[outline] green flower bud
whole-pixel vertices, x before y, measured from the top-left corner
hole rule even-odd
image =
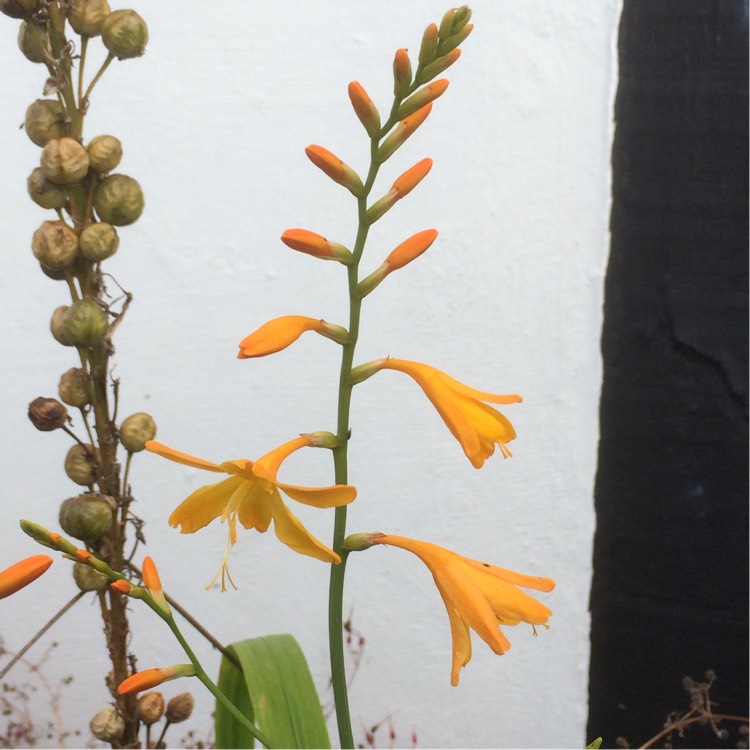
[[[108,15],[104,20],[101,26],[102,41],[110,53],[121,59],[135,58],[143,55],[148,39],[148,30],[145,21],[134,10],[118,10]]]
[[[59,101],[50,99],[36,99],[27,109],[25,115],[25,130],[30,139],[38,146],[44,147],[51,138],[60,138],[66,135],[66,116],[63,108]]]
[[[32,172],[27,180],[27,188],[30,198],[38,205],[46,209],[58,209],[63,207],[67,198],[67,190],[63,187],[53,184],[46,179],[40,167],[36,167]]]
[[[88,486],[92,485],[97,480],[98,474],[98,450],[95,451],[91,445],[83,445],[76,442],[70,449],[65,460],[65,471],[69,478],[79,485]],[[71,531],[63,525],[64,530],[80,539],[81,537]]]
[[[61,376],[58,386],[58,393],[63,402],[74,407],[81,408],[87,405],[91,402],[91,391],[90,378],[84,369],[80,368],[71,368]]]
[[[64,426],[68,418],[67,410],[64,405],[55,399],[42,397],[38,397],[29,404],[28,416],[33,425],[40,431],[52,431]]]
[[[119,238],[115,229],[111,224],[104,222],[99,222],[87,226],[81,233],[79,242],[82,255],[92,262],[98,262],[106,259],[113,255],[117,250],[119,245]]]
[[[86,150],[78,141],[71,137],[66,136],[61,138],[50,139],[44,147],[41,157],[41,168],[46,178],[55,184],[70,185],[77,183],[85,177],[89,168],[89,159]]]
[[[66,14],[68,21],[75,32],[83,36],[93,37],[100,34],[102,23],[111,11],[107,0],[70,0]]]
[[[90,347],[99,343],[105,336],[108,330],[109,324],[106,311],[92,299],[86,298],[75,301],[66,312],[63,323],[63,331],[65,338],[77,347]]]
[[[50,323],[50,331],[55,339],[59,343],[65,346],[72,346],[72,342],[67,337],[64,332],[64,320],[66,315],[70,308],[64,305],[56,308],[52,315]]]
[[[84,592],[95,591],[103,591],[108,587],[110,579],[102,573],[83,563],[75,563],[73,567],[73,577],[79,589]]]
[[[106,178],[97,186],[94,196],[94,207],[101,220],[116,226],[124,226],[135,222],[140,216],[144,207],[144,197],[139,184],[134,178],[120,174],[113,174]]]
[[[122,157],[122,145],[119,139],[113,136],[107,135],[104,135],[93,138],[87,148],[90,164],[93,169],[101,174],[109,173],[118,166]]]
[[[20,19],[28,16],[36,10],[38,5],[38,0],[0,0],[0,12],[10,17]]]
[[[134,453],[144,450],[146,442],[154,439],[156,432],[156,423],[148,413],[140,412],[132,415],[125,419],[120,428],[120,441],[127,451]]]
[[[34,63],[44,63],[47,58],[47,50],[48,44],[46,28],[24,20],[20,27],[18,37],[18,46],[26,58]]]
[[[32,240],[32,249],[35,257],[47,268],[57,271],[70,267],[76,260],[78,253],[78,237],[73,230],[61,221],[45,221],[34,233]]]

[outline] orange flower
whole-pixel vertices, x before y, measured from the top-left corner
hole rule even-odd
[[[12,565],[0,573],[0,599],[4,598],[13,594],[38,578],[49,568],[53,561],[52,558],[46,555],[36,555],[27,558]]]
[[[352,262],[351,252],[341,244],[329,241],[321,235],[305,229],[292,228],[285,231],[281,237],[282,242],[292,249],[326,260],[336,260],[348,265]]]
[[[551,591],[556,584],[549,578],[529,576],[468,558],[433,544],[397,536],[374,534],[369,537],[369,544],[384,544],[399,547],[415,554],[430,570],[447,609],[452,635],[452,654],[451,685],[458,686],[460,669],[471,660],[470,627],[484,640],[496,654],[502,654],[510,649],[511,644],[501,631],[500,625],[512,626],[522,622],[530,623],[536,635],[536,625],[546,626],[552,611],[518,588],[519,586],[545,592]]]
[[[179,664],[164,668],[151,668],[136,673],[125,679],[118,687],[118,694],[123,695],[135,693],[155,687],[167,681],[186,676],[195,676],[195,668],[190,664]]]
[[[348,332],[343,328],[325,321],[305,316],[291,315],[277,318],[266,323],[243,339],[240,344],[239,359],[265,356],[282,350],[294,343],[304,332],[312,330],[326,337],[343,344],[348,342]]]
[[[279,540],[297,552],[328,562],[339,563],[340,557],[308,532],[297,517],[293,515],[281,499],[280,490],[295,501],[320,508],[336,507],[352,502],[356,496],[356,489],[349,485],[337,485],[325,487],[308,487],[284,484],[275,478],[282,461],[297,449],[313,445],[313,438],[305,435],[283,444],[255,462],[246,459],[227,461],[220,464],[212,463],[175,450],[155,441],[149,441],[146,445],[147,450],[178,463],[211,472],[227,474],[228,478],[216,484],[207,485],[196,490],[175,509],[169,518],[169,525],[180,528],[182,534],[193,533],[218,518],[229,523],[228,539],[221,568],[209,586],[221,575],[222,591],[226,590],[225,577],[234,585],[228,572],[228,550],[236,541],[236,525],[238,520],[246,528],[265,532],[273,520],[275,532]]]

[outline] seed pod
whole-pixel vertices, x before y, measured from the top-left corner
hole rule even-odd
[[[27,59],[34,63],[44,63],[48,57],[46,57],[48,42],[46,28],[35,24],[31,22],[23,21],[20,27],[18,37],[18,45],[21,51]]]
[[[150,415],[144,412],[140,412],[129,416],[123,422],[120,428],[120,441],[127,451],[134,453],[144,450],[145,445],[148,441],[153,440],[156,434],[156,423]]]
[[[103,339],[108,330],[108,320],[107,313],[93,299],[86,298],[73,302],[66,313],[63,323],[63,331],[66,339],[76,346],[81,347],[90,347],[95,345]]]
[[[89,168],[89,160],[87,152],[79,142],[71,137],[66,136],[61,138],[50,139],[44,147],[41,157],[41,168],[45,177],[55,184],[70,185],[77,183],[86,176]]]
[[[194,700],[192,694],[187,692],[183,692],[175,696],[168,702],[166,712],[166,718],[171,723],[178,723],[184,721],[190,717],[192,713],[194,705]]]
[[[62,305],[55,309],[51,318],[50,325],[50,331],[55,339],[59,343],[65,346],[72,346],[72,344],[65,334],[64,331],[64,319],[69,309],[69,306]]]
[[[58,393],[63,402],[74,407],[81,408],[87,405],[91,402],[91,388],[90,379],[86,371],[81,368],[71,368],[61,376],[58,386]]]
[[[140,216],[144,207],[144,197],[139,184],[134,178],[120,174],[113,174],[102,181],[96,189],[94,196],[94,207],[101,220],[116,226],[124,226],[135,222]]]
[[[98,739],[110,743],[121,738],[125,730],[125,723],[123,718],[119,714],[114,706],[106,706],[96,713],[90,722],[90,729],[93,735]]]
[[[106,17],[111,13],[107,0],[70,0],[66,14],[69,23],[76,33],[83,36],[93,37],[99,35],[101,31],[101,26]]]
[[[164,698],[160,692],[153,691],[142,694],[138,699],[136,713],[138,719],[149,727],[160,720],[164,714],[165,708]]]
[[[52,431],[64,426],[67,420],[68,416],[65,406],[56,399],[42,397],[38,397],[29,404],[28,416],[33,425],[40,431]]]
[[[36,145],[43,147],[51,138],[60,138],[66,135],[65,114],[63,107],[57,100],[47,99],[37,99],[26,109],[24,126],[28,136]]]
[[[32,248],[34,255],[45,267],[55,271],[59,271],[72,266],[78,256],[78,237],[73,230],[61,221],[45,221],[34,233],[32,240]]]
[[[20,19],[28,16],[36,10],[38,5],[37,0],[0,0],[0,12],[10,17]]]
[[[81,233],[79,240],[81,253],[84,257],[93,262],[98,262],[106,259],[112,256],[117,251],[119,244],[119,238],[115,229],[111,224],[104,222],[98,222],[87,226]]]
[[[81,563],[75,563],[73,567],[73,577],[79,589],[84,592],[93,591],[102,591],[106,589],[109,584],[109,578],[105,575],[85,564]]]
[[[118,10],[108,15],[104,20],[100,29],[103,43],[110,53],[121,59],[135,58],[143,55],[148,39],[148,28],[142,17],[132,10]]]
[[[69,535],[84,542],[94,542],[100,538],[109,531],[113,523],[113,512],[111,503],[105,496],[97,494],[83,494],[66,499],[61,505],[59,515],[59,521],[61,528]]]
[[[104,135],[93,138],[87,148],[90,164],[93,169],[101,174],[109,173],[118,166],[122,157],[122,145],[119,139],[113,136],[107,135]]]
[[[69,478],[76,483],[83,486],[90,486],[96,481],[98,474],[98,452],[90,445],[84,445],[77,443],[70,448],[65,460],[65,471]]]
[[[67,198],[67,191],[64,187],[56,185],[50,182],[45,178],[41,168],[37,167],[32,172],[27,180],[27,188],[30,198],[38,205],[46,209],[58,209],[63,207]]]

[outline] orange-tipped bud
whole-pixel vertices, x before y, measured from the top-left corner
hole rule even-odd
[[[360,178],[355,171],[327,149],[317,145],[311,145],[304,149],[309,159],[328,176],[336,182],[347,188],[356,197],[362,197],[364,193],[364,187]]]
[[[130,595],[134,587],[130,582],[125,579],[118,579],[110,584],[111,588],[117,592],[123,595]]]
[[[321,235],[304,229],[293,228],[285,231],[281,237],[282,242],[292,249],[326,260],[335,260],[347,265],[351,264],[353,258],[351,252],[345,247],[338,243],[331,242]]]
[[[394,86],[394,94],[398,99],[402,99],[407,94],[412,81],[412,68],[408,53],[406,49],[401,48],[396,51],[393,64]]]
[[[123,681],[118,688],[118,693],[121,695],[131,694],[143,691],[161,684],[164,682],[186,676],[195,676],[195,670],[191,664],[179,664],[164,668],[155,668],[147,669],[132,675]]]
[[[84,563],[88,562],[92,559],[93,555],[85,549],[79,548],[74,553],[76,558],[80,561]]]
[[[375,139],[379,137],[381,122],[379,113],[376,107],[362,86],[358,82],[354,81],[349,84],[348,89],[349,97],[355,112],[360,121],[371,138]]]
[[[417,81],[421,84],[426,83],[442,73],[457,61],[461,54],[461,50],[456,48],[444,55],[439,57],[423,69]]]
[[[423,106],[441,96],[446,90],[449,84],[448,79],[439,79],[421,88],[403,102],[398,111],[398,118],[403,119],[414,113]]]
[[[399,123],[385,140],[378,150],[377,159],[381,164],[388,159],[413,133],[424,121],[429,114],[432,108],[431,102],[401,121]]]
[[[56,545],[60,543],[63,539],[63,538],[60,534],[56,532],[53,532],[49,534],[49,538],[52,543]]]
[[[426,28],[422,38],[418,60],[420,69],[431,63],[437,55],[438,35],[438,28],[436,24],[432,23]]]
[[[392,270],[400,269],[418,257],[428,249],[437,237],[438,233],[436,229],[428,229],[413,235],[394,249],[387,258],[386,262]]]
[[[0,599],[4,598],[13,594],[38,578],[49,568],[54,560],[47,555],[35,555],[15,563],[0,573]]]
[[[164,594],[159,574],[155,564],[150,556],[145,556],[142,567],[142,575],[143,581],[151,597],[156,605],[164,615],[171,615],[171,610]]]
[[[399,193],[399,199],[404,197],[427,175],[431,168],[433,163],[431,158],[425,158],[420,161],[398,177],[391,187]]]
[[[71,542],[63,537],[58,533],[50,531],[40,525],[22,518],[20,522],[21,529],[36,541],[44,546],[72,555],[75,554],[77,547]]]
[[[241,359],[259,357],[275,353],[286,348],[296,341],[304,332],[312,330],[339,343],[344,344],[349,342],[348,332],[342,327],[328,323],[326,321],[305,316],[292,315],[279,317],[268,322],[242,340],[237,358]]]

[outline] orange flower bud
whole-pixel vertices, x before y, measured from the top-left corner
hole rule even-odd
[[[355,171],[332,153],[321,146],[311,145],[304,149],[309,159],[328,176],[336,182],[347,188],[356,197],[361,197],[364,193],[364,187],[360,178]]]
[[[171,615],[171,610],[164,594],[158,571],[155,564],[150,556],[145,556],[142,567],[142,575],[143,581],[150,595],[154,602],[164,615]]]
[[[391,188],[399,192],[399,199],[406,196],[429,172],[433,163],[431,158],[425,158],[410,168],[396,179]]]
[[[152,688],[164,682],[186,676],[195,676],[195,670],[191,664],[179,664],[164,668],[150,668],[134,674],[123,681],[118,688],[118,693],[121,695],[131,694]]]
[[[285,231],[281,237],[282,242],[292,249],[326,260],[336,260],[345,264],[350,264],[352,260],[351,252],[345,247],[338,243],[331,242],[321,235],[304,229],[293,228]]]
[[[351,103],[357,116],[371,138],[378,138],[380,130],[381,122],[379,112],[370,98],[362,86],[358,82],[354,81],[348,85],[348,92]]]
[[[428,82],[443,72],[457,61],[461,54],[461,50],[457,48],[438,58],[424,68],[417,79],[420,84]]]
[[[118,579],[110,584],[111,588],[117,592],[123,595],[128,595],[132,592],[133,587],[131,583],[125,579]]]
[[[389,265],[391,270],[399,269],[406,265],[418,257],[428,249],[437,237],[438,233],[436,229],[429,229],[415,234],[395,248],[386,259],[386,263]]]
[[[398,118],[403,119],[414,113],[423,106],[441,96],[446,90],[449,84],[448,79],[439,79],[418,90],[411,96],[403,102],[398,111]]]
[[[85,563],[89,561],[93,557],[91,553],[84,549],[80,548],[74,552],[76,558],[80,561]]]
[[[394,83],[394,94],[398,99],[402,99],[407,93],[412,81],[412,69],[407,50],[402,48],[396,51],[393,65]]]
[[[237,358],[242,359],[264,356],[278,352],[286,348],[296,341],[304,332],[312,330],[342,344],[348,343],[348,332],[342,327],[328,323],[326,321],[305,316],[292,315],[279,317],[268,322],[242,340]]]
[[[413,133],[424,121],[430,113],[433,104],[430,102],[400,122],[385,140],[378,150],[377,159],[381,164],[388,159]]]
[[[40,576],[49,568],[53,561],[53,559],[47,555],[36,555],[27,558],[12,565],[0,573],[0,599],[10,596],[30,583]]]

